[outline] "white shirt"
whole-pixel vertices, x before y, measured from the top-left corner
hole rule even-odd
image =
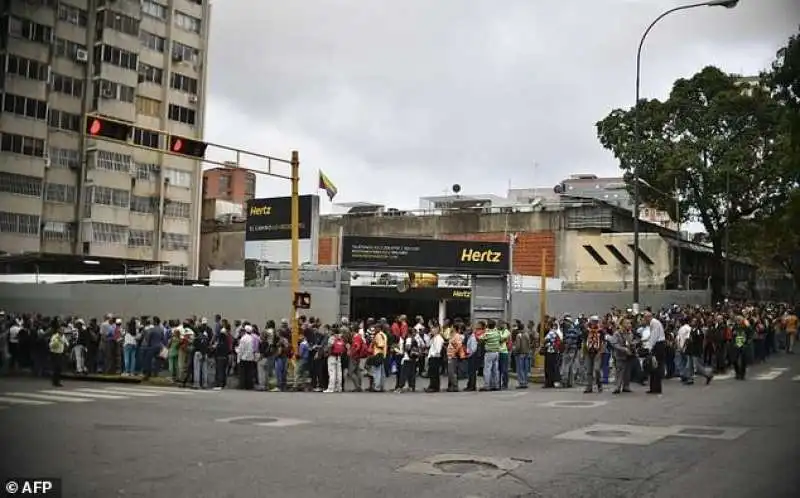
[[[689,337],[691,332],[691,327],[687,324],[685,324],[679,328],[677,332],[676,342],[677,342],[678,349],[682,351],[684,347],[686,341]]]
[[[19,341],[19,334],[22,328],[18,325],[16,324],[11,327],[10,326],[9,335],[9,342],[12,343],[18,343]]]
[[[255,347],[254,339],[252,334],[244,334],[239,341],[237,349],[237,354],[239,361],[255,361]]]
[[[428,353],[428,358],[437,358],[441,357],[441,352],[444,345],[444,339],[441,334],[437,334],[431,339],[430,346]]]
[[[649,351],[653,351],[655,345],[660,342],[664,342],[666,339],[664,330],[663,326],[659,320],[654,317],[649,324],[650,334],[647,343]]]

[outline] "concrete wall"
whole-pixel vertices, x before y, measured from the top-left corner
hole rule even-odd
[[[605,233],[569,230],[560,233],[558,242],[559,262],[558,275],[564,282],[565,288],[587,291],[599,291],[628,290],[632,287],[634,250],[629,246],[633,244],[633,233]],[[652,233],[640,233],[640,249],[654,264],[650,264],[640,259],[640,286],[658,289],[664,287],[664,279],[672,272],[672,260],[670,247],[660,235]],[[607,265],[600,265],[583,247],[592,246],[605,261]],[[606,246],[614,246],[627,261],[627,264],[618,260]]]
[[[630,292],[595,292],[561,291],[561,292],[547,292],[547,308],[546,313],[551,316],[559,316],[566,313],[574,315],[582,313],[589,315],[594,314],[602,315],[610,311],[612,306],[624,309],[631,306],[632,296]],[[709,291],[669,291],[642,291],[640,295],[642,308],[649,306],[655,310],[667,305],[675,304],[708,305],[712,301]],[[514,292],[512,296],[511,317],[525,321],[530,320],[539,320],[539,303],[540,295],[536,292]]]
[[[107,313],[114,313],[125,317],[145,315],[182,319],[193,315],[210,317],[218,313],[230,319],[247,319],[262,325],[267,319],[281,320],[291,315],[291,293],[289,287],[267,288],[226,288],[130,285],[76,284],[0,284],[0,309],[16,312],[40,313],[44,315],[75,315],[85,317],[100,317]],[[338,300],[336,288],[304,288],[312,295],[312,308],[303,312],[308,316],[318,316],[328,322],[333,322],[338,314]]]

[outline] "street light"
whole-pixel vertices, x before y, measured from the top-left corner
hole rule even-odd
[[[643,45],[648,35],[655,25],[665,17],[675,12],[702,7],[715,7],[734,8],[740,0],[708,0],[708,1],[680,6],[667,10],[657,17],[646,29],[642,35],[637,49],[636,66],[635,102],[633,120],[633,126],[634,140],[638,143],[640,139],[638,113],[640,98],[641,58]],[[639,289],[640,260],[639,253],[640,249],[639,224],[640,185],[638,169],[639,165],[635,163],[632,168],[633,184],[633,229],[634,233],[633,280],[633,313],[639,313],[639,300],[640,296]]]

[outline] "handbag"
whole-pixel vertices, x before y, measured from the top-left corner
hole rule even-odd
[[[163,346],[162,346],[160,351],[159,352],[158,356],[162,359],[167,359],[168,357],[169,351],[167,347]]]

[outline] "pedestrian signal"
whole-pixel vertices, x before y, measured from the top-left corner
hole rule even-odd
[[[311,306],[311,297],[310,293],[306,292],[295,292],[294,295],[294,307],[298,309],[309,309]]]

